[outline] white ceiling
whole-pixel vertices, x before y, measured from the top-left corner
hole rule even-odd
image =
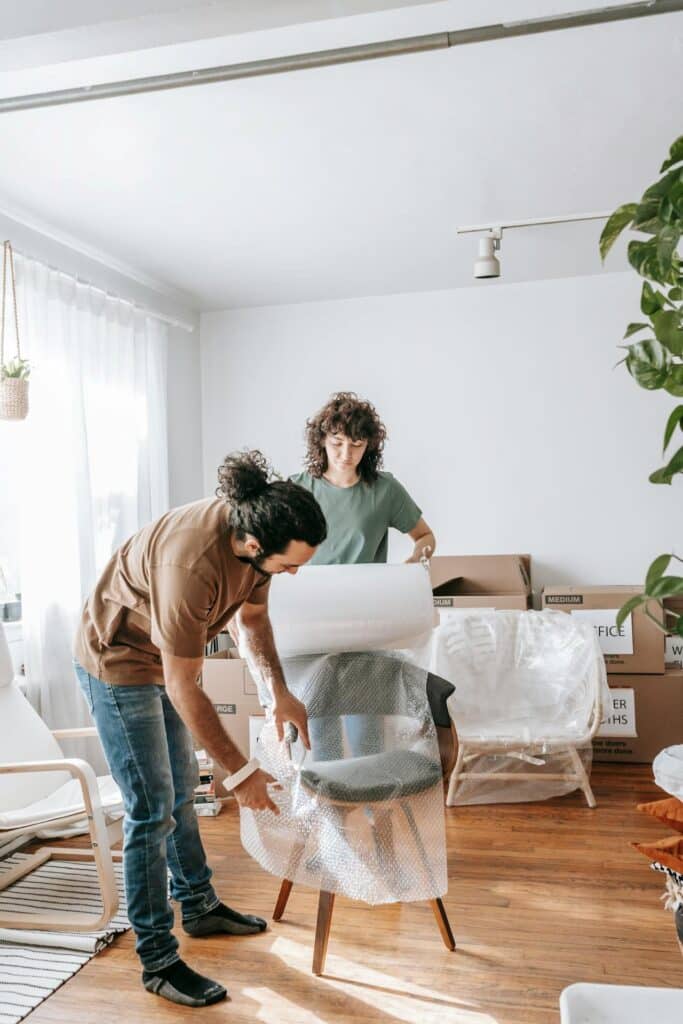
[[[210,309],[469,286],[476,238],[455,236],[456,225],[608,209],[636,197],[654,177],[672,139],[681,132],[680,97],[683,93],[683,15],[676,14],[372,62],[146,95],[1,115],[0,207],[23,210],[195,297],[198,308]],[[477,4],[437,3],[155,48],[149,51],[0,74],[0,95],[196,67],[500,21],[545,11],[566,10],[570,3],[482,2]],[[596,249],[599,224],[528,229],[507,233],[502,244],[503,282],[600,272]],[[609,268],[622,269],[618,256]]]
[[[9,70],[38,67],[45,64],[134,51],[176,43],[254,31],[305,22],[344,17],[386,9],[416,6],[431,0],[62,0],[58,3],[41,0],[0,0],[0,69]]]

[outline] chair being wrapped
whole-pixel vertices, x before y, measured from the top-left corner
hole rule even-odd
[[[242,841],[246,850],[269,872],[283,879],[273,919],[281,919],[294,883],[320,890],[313,968],[315,975],[323,972],[335,895],[339,894],[371,904],[425,900],[431,903],[445,946],[453,951],[455,944],[442,900],[448,888],[442,774],[436,731],[427,690],[434,706],[438,705],[437,690],[453,690],[397,653],[382,651],[343,651],[283,659],[283,666],[289,688],[307,707],[312,749],[306,753],[299,741],[294,747],[278,743],[274,725],[269,719],[260,735],[260,762],[282,785],[282,791],[272,793],[281,813],[243,811],[241,817]],[[392,574],[392,582],[405,579],[407,587],[420,576]],[[425,572],[425,596],[430,608],[431,597]],[[380,590],[382,565],[375,567]]]
[[[604,660],[593,628],[560,611],[528,612],[500,611],[493,614],[474,614],[442,624],[435,633],[431,668],[456,685],[456,691],[448,702],[458,730],[459,750],[448,788],[447,805],[541,799],[581,788],[590,807],[596,806],[584,760],[590,765],[591,741],[600,725],[602,704],[607,690]]]

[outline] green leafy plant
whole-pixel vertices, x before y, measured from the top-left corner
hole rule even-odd
[[[29,361],[18,357],[0,367],[0,379],[28,379],[30,375],[30,366]]]
[[[638,203],[629,203],[618,208],[608,220],[600,238],[600,251],[603,261],[621,233],[627,228],[648,237],[629,241],[627,251],[629,263],[643,279],[640,306],[644,320],[629,324],[624,335],[625,340],[647,332],[644,336],[622,347],[627,352],[622,362],[638,385],[648,390],[664,390],[676,398],[683,398],[683,268],[678,248],[683,229],[683,135],[671,145],[669,155],[660,168],[660,178],[646,190]],[[617,620],[620,626],[635,608],[645,604],[645,612],[661,629],[683,635],[683,617],[667,609],[668,623],[654,615],[648,606],[649,601],[661,603],[663,599],[683,594],[683,576],[665,575],[672,561],[683,562],[677,555],[665,554],[657,557],[648,569],[643,593],[633,598],[620,609]],[[672,484],[673,478],[683,472],[683,443],[664,465],[651,473],[648,479],[654,484]],[[663,454],[664,458],[674,437],[683,433],[683,404],[678,404],[671,413],[664,429]]]

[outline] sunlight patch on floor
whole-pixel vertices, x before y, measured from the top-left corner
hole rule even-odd
[[[446,1024],[498,1024],[491,1015],[469,1007],[456,997],[393,976],[329,952],[324,976],[316,980],[320,985],[343,992],[349,997],[407,1024]],[[279,936],[269,951],[279,957],[286,965],[314,978],[311,972],[312,947]],[[442,964],[434,964],[433,976],[443,978]],[[312,1015],[310,1024],[319,1019]]]

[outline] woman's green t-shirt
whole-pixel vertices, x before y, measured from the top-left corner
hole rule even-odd
[[[376,481],[371,485],[361,481],[350,487],[339,487],[322,478],[316,478],[306,471],[291,477],[292,481],[310,491],[319,503],[327,521],[328,531],[327,538],[318,548],[309,564],[330,564],[381,563],[387,561],[389,526],[406,534],[415,527],[421,516],[421,511],[400,482],[387,472],[380,472]]]

